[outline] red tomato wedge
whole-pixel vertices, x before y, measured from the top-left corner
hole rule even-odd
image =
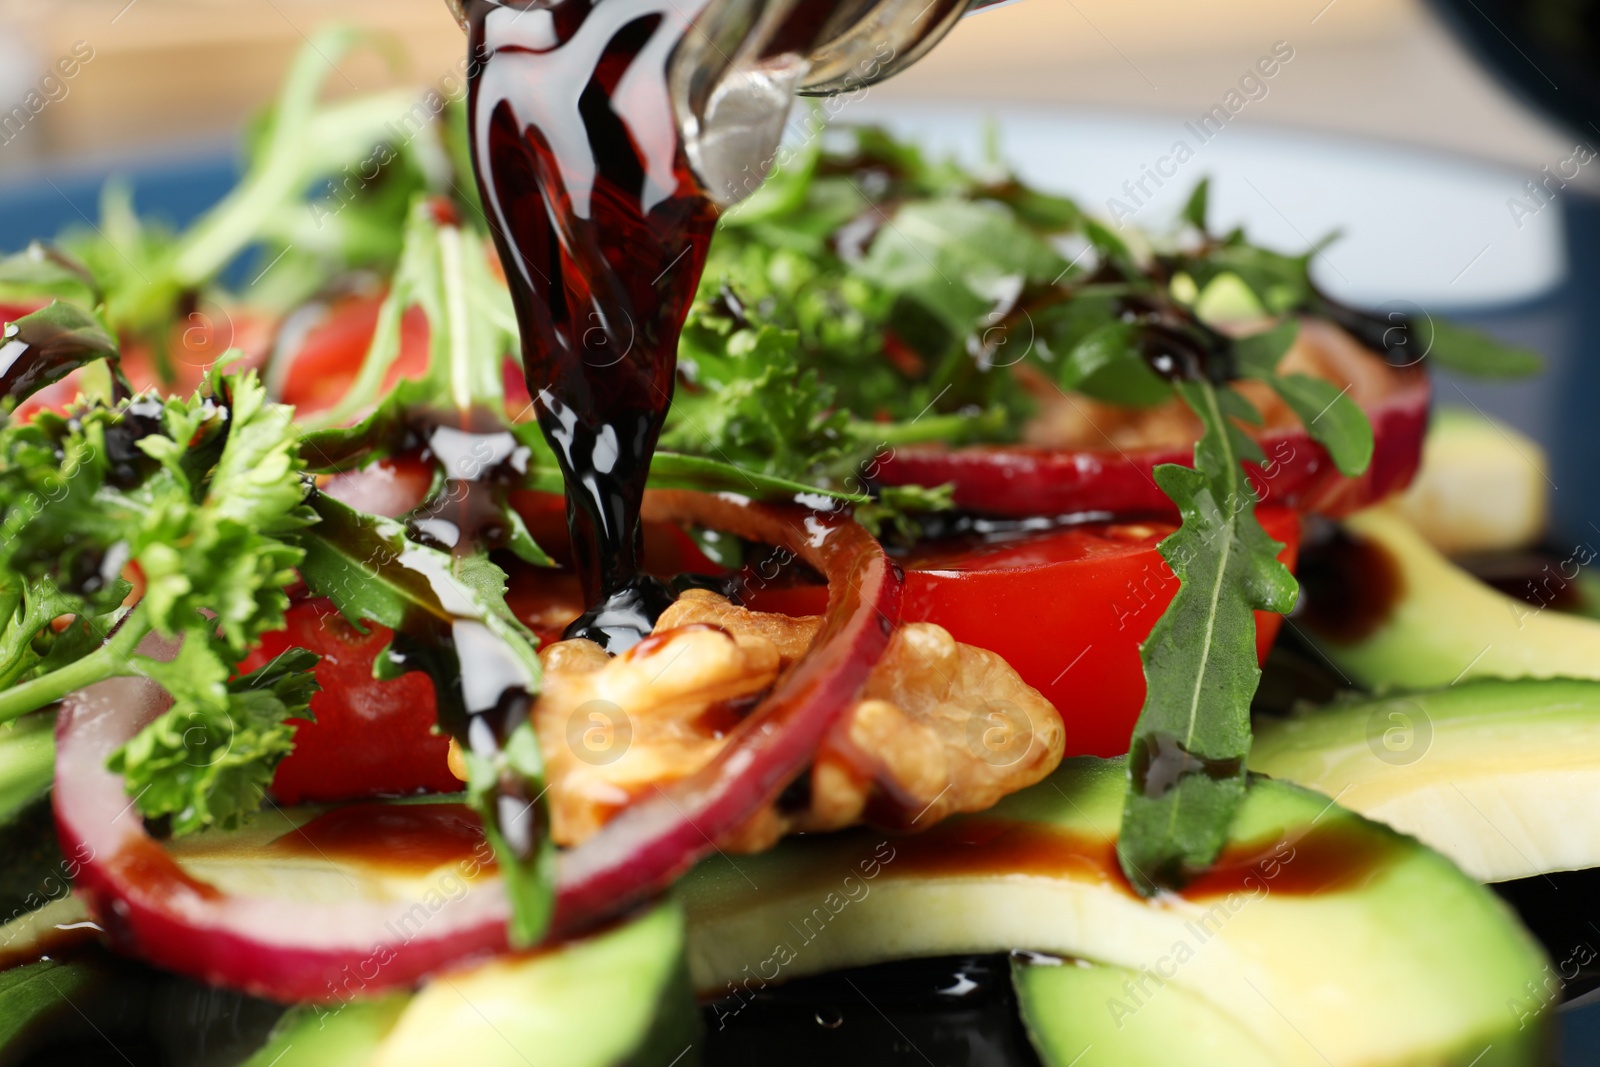
[[[373,679],[373,664],[393,635],[379,625],[362,635],[326,599],[299,599],[290,607],[285,628],[265,636],[262,644],[240,667],[241,674],[254,670],[291,647],[306,648],[322,657],[315,674],[323,690],[310,703],[315,722],[298,722],[294,750],[279,767],[271,790],[280,803],[331,802],[419,792],[456,792],[462,786],[447,767],[448,740],[433,731],[436,710],[432,683],[423,673],[410,673],[390,682]],[[543,642],[554,642],[585,607],[574,572],[518,567],[510,576],[508,603]],[[430,484],[431,472],[418,462],[386,460],[330,481],[325,490],[356,507],[391,516],[404,514],[419,503]],[[645,523],[645,567],[664,577],[686,572],[711,573],[716,570],[678,525],[657,521]],[[516,498],[537,542],[562,560],[567,545],[563,499],[549,494],[524,493]]]
[[[377,324],[383,301],[382,297],[351,297],[332,306],[324,320],[309,331],[299,347],[284,355],[290,362],[282,392],[283,402],[295,405],[302,415],[334,408],[353,384],[367,355]],[[403,377],[420,377],[428,367],[430,332],[429,322],[420,307],[411,307],[402,318],[399,354],[388,372],[383,388],[388,389]],[[523,412],[531,401],[515,359],[507,359],[504,385],[507,407],[513,413]]]
[[[1083,525],[974,548],[924,546],[900,562],[906,569],[904,620],[941,624],[958,640],[998,653],[1060,710],[1067,728],[1067,755],[1117,756],[1126,752],[1146,692],[1139,648],[1176,593],[1179,583],[1155,547],[1176,528],[1167,522]],[[760,589],[746,599],[753,608],[802,615],[820,612],[824,594],[819,586]],[[1262,507],[1257,514],[1269,535],[1286,546],[1279,557],[1293,569],[1301,536],[1297,514],[1281,507]],[[1257,612],[1257,653],[1263,661],[1282,623],[1281,615]]]
[[[323,322],[311,330],[293,356],[282,390],[283,402],[295,405],[301,414],[315,413],[335,406],[356,379],[376,329],[383,299],[376,297],[351,297],[332,306]],[[429,325],[421,308],[412,308],[403,316],[400,334],[400,351],[384,383],[387,389],[403,376],[418,376],[428,368]]]
[[[421,792],[456,792],[462,786],[447,767],[448,738],[434,733],[435,703],[432,682],[424,673],[410,673],[385,682],[373,678],[373,663],[392,638],[390,630],[373,625],[365,635],[345,620],[329,600],[303,599],[290,606],[285,629],[266,635],[260,647],[240,666],[241,674],[258,668],[291,647],[307,648],[322,656],[315,673],[322,690],[310,702],[315,721],[297,721],[294,750],[278,768],[271,790],[279,802],[289,805]]]

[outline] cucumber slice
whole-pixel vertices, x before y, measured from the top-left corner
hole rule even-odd
[[[1069,959],[1057,965],[1013,962],[1013,976],[1023,1020],[1045,1066],[1113,1064],[1131,1067],[1277,1067],[1277,1061],[1238,1023],[1186,988],[1156,986],[1147,976],[1122,968]]]
[[[1483,882],[1503,881],[1560,871],[1600,867],[1600,788],[1600,682],[1565,680],[1479,680],[1436,691],[1350,701],[1259,725],[1250,759],[1251,769],[1332,795],[1344,806],[1410,834],[1454,860],[1465,871]]]
[[[469,1063],[476,1067],[616,1067],[619,1063],[637,1067],[686,1067],[695,1061],[691,1050],[697,1043],[698,1015],[683,967],[684,923],[680,909],[670,903],[602,934],[533,956],[496,960],[474,970],[436,978],[413,998],[370,1062],[370,1067],[438,1067],[442,1064]]]
[[[1298,787],[1258,779],[1238,815],[1223,866],[1184,894],[1144,902],[1132,893],[1116,865],[1114,849],[1127,773],[1124,762],[1078,759],[984,815],[957,818],[915,837],[891,838],[866,831],[790,841],[763,856],[705,861],[679,887],[690,921],[689,966],[697,988],[709,995],[740,997],[787,978],[898,958],[1026,949],[1085,959],[1156,977],[1222,1014],[1280,1064],[1334,1067],[1421,1063],[1466,1065],[1492,1048],[1490,1063],[1536,1063],[1543,1045],[1545,1002],[1534,997],[1546,967],[1542,953],[1501,902],[1434,851]],[[1520,1019],[1507,1004],[1525,1005]]]

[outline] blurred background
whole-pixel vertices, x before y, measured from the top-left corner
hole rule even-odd
[[[965,21],[923,64],[873,92],[883,100],[960,100],[968,103],[1074,105],[1190,117],[1210,108],[1273,43],[1287,40],[1296,53],[1293,63],[1238,119],[1245,126],[1292,126],[1357,134],[1464,153],[1534,172],[1571,154],[1572,138],[1520,104],[1477,68],[1419,0],[1025,0]],[[335,18],[380,28],[393,36],[393,70],[374,55],[342,64],[333,81],[336,91],[372,90],[397,79],[435,81],[463,56],[462,38],[440,0],[49,0],[2,0],[0,9],[0,109],[21,106],[51,66],[77,48],[94,56],[24,124],[14,120],[0,132],[0,173],[45,161],[119,158],[174,151],[227,138],[273,91],[291,54],[319,26]],[[1600,189],[1600,168],[1586,168],[1579,181]]]

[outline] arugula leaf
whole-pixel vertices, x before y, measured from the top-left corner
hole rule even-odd
[[[526,853],[510,845],[514,831],[502,822],[507,798],[524,802],[534,827],[548,827],[544,759],[529,716],[522,715],[497,745],[488,748],[467,737],[469,713],[490,711],[473,704],[487,696],[498,706],[509,690],[485,695],[484,683],[517,688],[529,702],[538,694],[543,675],[534,638],[505,605],[505,574],[482,553],[457,557],[411,542],[402,523],[358,512],[320,493],[312,503],[322,521],[301,535],[306,554],[300,571],[312,590],[331,599],[344,617],[359,628],[372,621],[396,631],[395,649],[412,669],[425,669],[433,678],[440,724],[460,740],[468,771],[468,800],[483,819],[486,835],[495,851],[513,905],[512,940],[521,947],[536,943],[548,924],[554,901],[555,846],[549,833],[540,833]],[[470,648],[476,660],[470,664],[459,657]]]
[[[1543,370],[1544,362],[1541,356],[1528,349],[1502,342],[1481,330],[1453,324],[1445,320],[1429,317],[1421,341],[1426,357],[1445,369],[1469,376],[1492,379],[1513,379],[1536,375]]]
[[[402,409],[423,402],[438,408],[502,410],[504,403],[503,364],[508,354],[519,351],[517,324],[507,288],[490,273],[488,243],[480,236],[442,219],[431,200],[419,196],[410,206],[400,262],[380,312],[378,324],[355,381],[334,409],[318,420],[318,426],[335,426],[385,400],[375,418],[395,418]],[[424,310],[430,324],[430,355],[427,372],[401,395],[384,394],[385,381],[400,353],[402,316],[414,305]]]
[[[1293,346],[1299,335],[1299,322],[1293,318],[1286,318],[1275,326],[1266,330],[1234,340],[1233,349],[1239,372],[1242,377],[1267,380],[1277,374],[1279,364]]]
[[[1126,406],[1147,407],[1166,402],[1174,395],[1171,386],[1153,372],[1137,350],[1139,330],[1135,324],[1121,321],[1113,321],[1100,326],[1073,347],[1063,362],[1059,381],[1063,389],[1074,390],[1106,402]]]
[[[167,274],[182,286],[195,286],[216,276],[267,229],[286,206],[294,208],[296,216],[317,225],[303,197],[318,179],[344,179],[343,170],[366,162],[375,146],[391,141],[393,123],[410,115],[416,95],[407,90],[353,98],[331,106],[319,107],[318,98],[335,65],[361,41],[363,33],[348,26],[335,26],[317,33],[297,55],[271,112],[261,125],[250,167],[239,185],[176,242]]]
[[[1180,215],[1181,219],[1203,235],[1208,232],[1210,177],[1205,177],[1197,184],[1186,203]]]
[[[147,818],[170,816],[173,835],[182,835],[211,827],[232,829],[258,810],[279,764],[293,749],[294,726],[288,719],[310,719],[309,700],[319,688],[311,672],[319,657],[302,649],[290,649],[256,671],[229,682],[228,658],[209,648],[199,634],[190,634],[172,662],[141,661],[142,673],[161,684],[174,698],[173,706],[110,757],[109,768],[122,775],[140,813]]]
[[[1133,736],[1128,787],[1117,854],[1128,879],[1145,895],[1180,884],[1216,859],[1246,788],[1245,760],[1250,742],[1249,706],[1260,676],[1254,642],[1256,610],[1288,612],[1298,592],[1294,578],[1276,557],[1282,546],[1272,541],[1255,518],[1255,497],[1240,462],[1264,459],[1258,446],[1234,422],[1254,417],[1254,410],[1241,396],[1203,381],[1179,382],[1177,389],[1205,427],[1195,449],[1195,467],[1167,465],[1155,469],[1156,482],[1179,507],[1184,524],[1158,547],[1183,584],[1142,648],[1148,696]]]
[[[1340,473],[1348,477],[1355,477],[1365,472],[1373,455],[1375,444],[1373,428],[1366,415],[1348,394],[1348,387],[1342,390],[1331,382],[1303,374],[1273,375],[1267,380],[1273,389],[1298,416],[1311,437],[1327,449]]]
[[[179,321],[203,299],[231,305],[234,299],[219,290],[219,277],[253,250],[259,253],[248,301],[253,308],[284,312],[301,304],[340,275],[361,268],[388,274],[400,252],[405,217],[415,193],[450,193],[450,162],[437,123],[425,122],[409,133],[419,106],[430,119],[436,109],[419,104],[417,94],[407,89],[322,103],[319,96],[335,65],[364,39],[357,30],[335,27],[312,36],[297,57],[275,103],[257,124],[243,181],[182,233],[147,221],[135,213],[130,187],[113,181],[102,191],[100,221],[62,234],[62,246],[86,268],[75,286],[73,260],[60,256],[55,270],[42,260],[13,257],[0,266],[0,292],[34,292],[100,308],[114,333],[143,340],[163,381],[177,378],[172,351]]]
[[[93,307],[101,302],[99,283],[87,266],[52,244],[35,240],[23,251],[0,258],[0,292],[13,299],[46,297],[68,301],[79,305]]]
[[[916,303],[958,333],[965,333],[1002,299],[1008,287],[1018,287],[1026,282],[1047,283],[1060,276],[1068,264],[1049,244],[1020,223],[1012,213],[992,202],[951,199],[906,204],[875,238],[859,271],[869,280]]]
[[[89,961],[68,962],[48,957],[0,971],[0,1046],[13,1047],[28,1039],[30,1032],[37,1035],[41,1026],[60,1013],[77,1012],[80,1004],[90,1002],[96,991],[104,989],[112,979],[106,968]]]
[[[1371,460],[1375,446],[1373,429],[1364,412],[1350,397],[1348,388],[1342,390],[1326,380],[1300,374],[1279,375],[1277,366],[1298,336],[1298,322],[1291,318],[1266,331],[1236,341],[1234,348],[1241,376],[1266,381],[1298,417],[1312,438],[1327,448],[1338,470],[1349,478],[1364,472]]]

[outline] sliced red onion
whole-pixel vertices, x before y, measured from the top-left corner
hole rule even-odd
[[[110,756],[171,704],[163,690],[148,680],[121,677],[69,697],[58,719],[55,812],[63,847],[85,859],[76,887],[117,947],[160,967],[282,1001],[329,1001],[403,985],[473,957],[505,951],[509,907],[497,879],[487,875],[475,880],[470,891],[415,920],[416,902],[366,899],[328,903],[228,894],[191,876],[147,833],[121,778],[105,766]],[[730,742],[709,766],[623,812],[594,838],[561,858],[555,937],[578,932],[657,894],[778,793],[807,766],[828,729],[861,688],[899,619],[902,581],[876,541],[851,519],[794,508],[774,508],[699,494],[673,492],[646,497],[650,517],[689,521],[788,549],[829,578],[829,613],[811,651],[735,731]],[[142,649],[149,656],[173,653],[152,641]]]
[[[903,448],[881,461],[877,480],[886,485],[953,485],[957,508],[1002,517],[1099,513],[1118,519],[1176,516],[1176,509],[1152,479],[1153,468],[1168,463],[1193,465],[1192,446],[1121,451],[1113,449],[1056,450],[999,446],[948,450],[934,447]],[[1264,432],[1257,437],[1267,458],[1266,468],[1250,465],[1250,478],[1264,501],[1338,518],[1403,489],[1416,475],[1427,425],[1430,385],[1425,375],[1411,374],[1383,401],[1365,408],[1374,428],[1375,451],[1366,473],[1352,479],[1340,474],[1326,450],[1297,425]]]
[[[827,731],[864,684],[900,619],[903,578],[876,540],[854,521],[796,507],[781,509],[744,503],[735,498],[684,492],[656,492],[646,496],[645,519],[688,522],[790,550],[828,579],[829,600],[823,626],[807,656],[781,679],[771,695],[736,728],[729,742],[702,771],[625,810],[581,847],[563,857],[556,921],[562,929],[640,901],[679,876],[754,812],[772,801],[811,762]]]
[[[165,691],[148,679],[118,678],[91,687],[67,699],[57,722],[57,766],[53,805],[64,849],[85,856],[75,887],[117,947],[157,966],[283,1001],[340,999],[356,991],[410,983],[444,966],[478,954],[505,950],[507,906],[503,893],[487,881],[435,912],[409,942],[394,933],[416,927],[404,920],[414,902],[361,900],[313,905],[291,899],[227,895],[185,873],[169,853],[148,836],[121,777],[105,767],[110,755],[171,705]]]

